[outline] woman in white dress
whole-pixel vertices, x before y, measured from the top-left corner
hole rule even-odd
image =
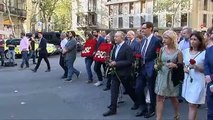
[[[183,51],[183,58],[185,66],[184,70],[185,74],[185,78],[183,84],[182,95],[186,100],[189,104],[189,108],[188,119],[190,120],[194,120],[196,119],[197,109],[198,104],[205,104],[205,83],[204,68],[205,50],[205,46],[204,39],[201,33],[199,32],[194,32],[190,37],[190,48]]]

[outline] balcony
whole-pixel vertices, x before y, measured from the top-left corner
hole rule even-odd
[[[96,28],[97,26],[97,14],[93,12],[89,12],[87,13],[78,13],[77,16],[77,27],[80,28]]]
[[[4,4],[0,4],[0,12],[4,12]]]
[[[123,3],[136,2],[137,2],[141,0],[107,0],[107,4],[105,5],[110,5]],[[143,0],[142,1],[146,1],[144,0]]]
[[[20,9],[16,7],[12,7],[10,6],[8,7],[10,11],[10,13],[11,15],[16,16],[23,19],[26,19],[26,15],[27,13],[25,9]],[[8,11],[5,12],[8,13]]]

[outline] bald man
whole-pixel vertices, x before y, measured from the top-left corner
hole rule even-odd
[[[103,116],[108,116],[116,114],[118,96],[120,83],[122,83],[128,94],[135,104],[136,100],[136,97],[135,92],[133,88],[130,84],[129,77],[131,72],[131,68],[133,61],[133,52],[129,46],[125,43],[124,38],[125,37],[123,32],[119,31],[117,32],[116,33],[114,38],[115,40],[116,46],[113,50],[112,57],[112,62],[109,64],[111,67],[115,67],[116,71],[116,73],[111,75],[112,79],[111,92],[111,104],[109,108],[110,110],[103,114]]]

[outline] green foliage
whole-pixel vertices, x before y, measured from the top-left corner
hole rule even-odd
[[[189,0],[156,0],[155,3],[154,8],[154,12],[158,13],[163,12],[172,12],[173,14],[177,12],[178,8],[179,9],[182,11],[188,10],[189,8]]]
[[[71,25],[72,21],[71,20],[72,16],[71,12],[72,13],[71,9],[72,1],[70,0],[60,0],[57,4],[56,6],[55,13],[53,16],[54,20],[55,28],[56,31],[60,31],[67,30],[71,29]]]

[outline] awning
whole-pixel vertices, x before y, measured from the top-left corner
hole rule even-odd
[[[8,18],[8,20],[4,20],[3,23],[3,25],[12,25],[12,20],[11,22]]]

